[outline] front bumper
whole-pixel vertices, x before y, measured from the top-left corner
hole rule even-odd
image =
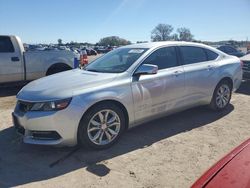
[[[45,145],[60,145],[73,146],[77,144],[77,132],[79,123],[82,116],[82,109],[72,100],[70,105],[66,109],[58,111],[28,111],[24,113],[17,110],[17,107],[12,114],[13,119],[13,123],[18,133],[22,135],[24,143],[32,144]]]

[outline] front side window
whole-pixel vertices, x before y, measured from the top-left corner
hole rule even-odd
[[[112,51],[89,64],[84,70],[95,72],[114,73],[120,73],[125,71],[140,57],[149,49],[145,48],[119,48],[117,49]]]
[[[180,49],[182,55],[183,61],[184,64],[186,65],[196,63],[207,61],[207,57],[204,49],[199,47],[187,46],[181,46]]]
[[[165,47],[160,49],[159,49],[152,53],[143,63],[144,64],[150,64],[157,65],[159,70],[173,67],[178,66],[178,63],[176,54],[175,47]]]
[[[4,36],[0,36],[0,53],[10,53],[14,52],[14,48],[12,43],[10,39],[10,37]]]

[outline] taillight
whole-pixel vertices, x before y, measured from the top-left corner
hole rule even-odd
[[[241,68],[243,68],[244,62],[240,60]]]

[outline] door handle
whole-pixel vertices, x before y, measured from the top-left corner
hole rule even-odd
[[[180,71],[178,70],[174,72],[173,75],[177,77],[184,71]]]
[[[11,57],[11,61],[16,62],[16,61],[20,61],[19,57]]]
[[[215,67],[211,65],[208,65],[207,68],[208,71],[213,70]]]

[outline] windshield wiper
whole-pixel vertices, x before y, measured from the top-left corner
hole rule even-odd
[[[84,70],[92,72],[103,72],[95,69],[94,69],[84,69]]]

